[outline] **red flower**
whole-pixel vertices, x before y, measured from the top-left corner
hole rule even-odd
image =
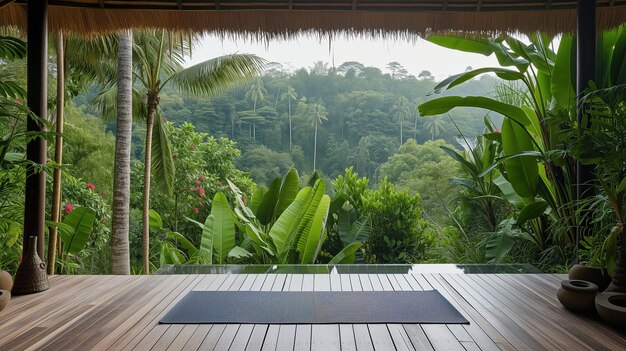
[[[199,179],[203,181],[204,179],[205,181],[205,178],[202,174],[201,176],[200,174]]]
[[[200,189],[199,187],[198,192],[200,195],[200,196],[204,196],[205,194],[205,190],[201,188]]]
[[[500,133],[502,131],[498,128],[496,128],[495,131],[496,133]]]
[[[202,182],[198,179],[198,180],[195,181],[195,184],[198,185]]]
[[[67,203],[64,207],[64,214],[66,215],[70,213],[74,210],[73,204],[71,203]]]
[[[193,210],[196,215],[199,211],[199,210],[196,206]]]
[[[92,183],[87,183],[85,186],[85,188],[93,190],[95,190],[95,185]]]

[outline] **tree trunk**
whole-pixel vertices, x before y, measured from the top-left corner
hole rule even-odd
[[[62,165],[63,141],[64,108],[65,86],[64,82],[65,74],[65,59],[64,46],[65,42],[63,37],[63,33],[59,32],[57,35],[56,45],[57,49],[57,88],[56,97],[57,101],[56,112],[56,132],[55,155],[54,160],[57,165]],[[53,190],[52,211],[51,222],[60,222],[61,194],[61,169],[55,168],[53,174]],[[57,242],[57,226],[51,226],[49,230],[48,255],[47,260],[47,274],[51,275],[55,273],[55,266]]]
[[[132,129],[132,53],[133,39],[131,31],[122,31],[119,35],[119,44],[117,92],[117,114],[115,148],[114,181],[113,188],[112,221],[111,241],[112,249],[112,273],[118,275],[130,275],[129,232],[130,208],[130,192]]]
[[[413,139],[417,142],[416,134],[417,132],[417,126],[418,116],[415,117],[414,129],[414,133],[413,137],[414,137]]]
[[[623,231],[618,234],[617,240],[616,259],[611,283],[607,289],[607,291],[614,292],[626,293],[626,238],[624,238],[624,233]]]
[[[314,154],[313,167],[313,171],[317,170],[316,169],[316,159],[317,141],[317,120],[315,124],[314,142]]]
[[[158,96],[154,93],[150,92],[148,95],[148,114],[146,122],[146,131],[144,157],[144,188],[143,197],[142,220],[142,264],[144,274],[149,274],[149,249],[150,245],[149,240],[150,239],[149,226],[150,196],[151,174],[151,158],[152,136],[154,122],[158,104]]]
[[[290,150],[292,150],[292,130],[291,111],[291,99],[292,98],[288,97],[288,110],[289,128],[289,142]]]

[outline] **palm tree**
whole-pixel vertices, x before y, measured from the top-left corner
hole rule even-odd
[[[134,84],[132,109],[134,115],[145,119],[146,125],[144,156],[144,180],[142,218],[142,264],[144,273],[149,273],[149,220],[151,180],[153,168],[156,184],[164,193],[171,194],[174,180],[174,167],[164,121],[159,115],[160,94],[166,86],[172,85],[180,91],[200,96],[215,96],[230,88],[248,81],[260,73],[266,61],[254,55],[238,54],[222,56],[208,60],[187,68],[183,67],[186,56],[192,49],[194,38],[178,35],[161,30],[146,30],[135,33],[132,47],[133,53],[133,68]],[[113,98],[116,85],[101,94],[101,102],[109,101],[101,104],[106,108],[116,105]]]
[[[316,168],[316,161],[317,139],[317,135],[318,125],[320,125],[327,120],[327,112],[325,108],[320,103],[316,103],[308,107],[305,117],[314,128],[314,146],[313,169],[315,172]]]
[[[289,131],[289,146],[291,150],[292,148],[292,130],[291,109],[291,103],[292,99],[295,100],[297,99],[298,95],[295,90],[290,84],[287,88],[287,91],[283,93],[281,98],[282,100],[287,99],[288,101],[288,109]]]
[[[253,110],[256,115],[256,108],[258,100],[263,100],[265,95],[267,92],[264,86],[263,82],[261,78],[256,78],[253,82],[248,89],[246,93],[246,98],[253,101]],[[253,140],[256,140],[256,124],[253,118],[252,123],[253,130],[252,131],[252,136]]]
[[[392,109],[394,121],[395,122],[400,124],[400,145],[404,144],[403,143],[403,121],[407,119],[411,116],[411,110],[409,100],[403,96],[400,96],[397,101],[393,106]]]
[[[431,140],[434,140],[436,136],[438,136],[443,129],[444,124],[443,119],[439,116],[433,116],[429,118],[426,120],[425,125],[431,135]]]
[[[132,137],[132,99],[133,69],[132,61],[133,55],[133,36],[131,31],[121,31],[118,36],[117,96],[117,115],[115,147],[114,181],[113,192],[111,241],[112,249],[112,274],[130,275],[129,230],[130,206],[130,182],[131,170],[130,166]]]

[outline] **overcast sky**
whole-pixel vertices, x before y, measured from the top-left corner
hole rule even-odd
[[[385,67],[389,62],[396,61],[403,65],[410,73],[416,76],[423,70],[428,70],[439,80],[463,71],[469,66],[476,68],[480,67],[497,66],[497,61],[492,57],[487,57],[477,54],[467,54],[443,48],[420,39],[414,42],[400,39],[374,39],[364,38],[358,39],[342,37],[334,38],[330,44],[328,39],[319,39],[303,37],[286,41],[273,41],[268,44],[247,41],[242,39],[226,39],[222,40],[214,36],[207,36],[195,50],[192,58],[187,61],[189,65],[203,61],[210,58],[233,53],[244,53],[255,54],[264,58],[271,62],[277,62],[294,69],[313,66],[313,62],[320,61],[328,62],[330,66],[338,66],[347,61],[357,61],[369,66],[374,66],[386,71]]]

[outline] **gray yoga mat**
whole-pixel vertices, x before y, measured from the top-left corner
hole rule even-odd
[[[290,292],[220,291],[191,291],[161,319],[160,324],[330,324],[391,323],[452,324],[470,324],[437,290],[426,291],[360,292]]]

